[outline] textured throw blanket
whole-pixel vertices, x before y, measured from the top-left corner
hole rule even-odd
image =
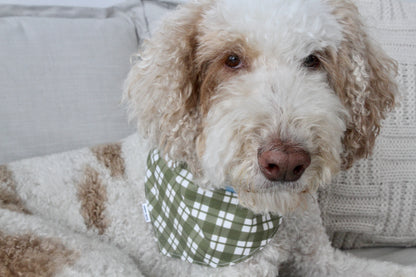
[[[367,159],[360,160],[356,165],[347,172],[341,172],[338,177],[328,189],[320,195],[320,205],[323,212],[323,220],[334,246],[348,249],[353,248],[381,246],[416,246],[416,50],[416,3],[392,0],[372,1],[356,1],[356,3],[367,20],[370,30],[376,40],[380,42],[388,54],[397,60],[399,67],[399,74],[397,78],[400,88],[399,104],[394,111],[383,123],[380,134],[377,139],[373,155]]]

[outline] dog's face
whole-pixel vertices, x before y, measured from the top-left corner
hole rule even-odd
[[[310,192],[329,182],[341,167],[348,168],[356,159],[367,155],[371,150],[385,111],[393,105],[396,87],[393,82],[394,64],[377,48],[370,43],[362,29],[355,7],[347,1],[299,0],[207,0],[192,2],[175,12],[148,43],[142,54],[142,61],[134,66],[126,83],[126,95],[133,115],[139,119],[139,125],[154,141],[156,145],[176,159],[186,161],[196,175],[210,187],[232,186],[238,193],[241,204],[257,212],[273,211],[284,213],[300,205]]]
[[[217,1],[201,20],[202,31],[198,38],[199,46],[196,54],[200,64],[206,64],[208,75],[205,81],[212,87],[202,88],[201,93],[210,94],[203,103],[202,130],[196,144],[199,159],[205,175],[214,185],[233,184],[241,198],[258,193],[297,194],[306,192],[322,183],[327,183],[340,164],[341,142],[349,118],[347,110],[328,84],[327,74],[320,64],[326,48],[337,49],[342,39],[342,29],[327,6],[319,1],[248,1]]]

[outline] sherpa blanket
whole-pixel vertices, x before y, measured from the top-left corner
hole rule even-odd
[[[141,276],[137,266],[140,262],[129,257],[145,257],[145,251],[155,246],[153,240],[139,242],[139,238],[150,232],[150,226],[144,222],[141,204],[144,200],[143,173],[146,157],[142,157],[145,145],[136,134],[119,143],[104,145],[43,157],[14,162],[0,167],[0,276],[53,276],[57,274],[63,276]],[[140,250],[131,247],[140,244]]]

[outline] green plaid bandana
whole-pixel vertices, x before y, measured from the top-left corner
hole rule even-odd
[[[152,150],[148,156],[145,186],[146,197],[148,201],[147,206],[154,231],[161,253],[167,256],[179,258],[192,263],[215,267],[232,265],[245,260],[264,247],[273,237],[277,231],[282,218],[273,214],[261,215],[254,214],[249,210],[238,205],[238,198],[236,194],[223,189],[209,190],[201,188],[192,183],[193,176],[187,169],[185,163],[178,163],[162,158],[157,150]]]

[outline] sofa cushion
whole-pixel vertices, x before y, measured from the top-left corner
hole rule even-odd
[[[384,121],[381,133],[377,140],[373,156],[368,159],[361,160],[351,169],[347,172],[342,172],[331,186],[320,194],[320,204],[323,212],[322,217],[335,247],[350,248],[381,246],[416,246],[416,50],[416,2],[392,0],[355,0],[361,12],[365,16],[370,33],[376,40],[380,41],[387,53],[399,62],[399,73],[398,80],[401,90],[400,104],[392,114]]]
[[[23,158],[68,150],[113,140],[117,140],[133,132],[133,127],[128,127],[124,110],[119,106],[122,90],[122,83],[130,67],[129,59],[137,50],[141,34],[146,27],[141,2],[132,0],[105,7],[85,7],[0,4],[0,88],[0,125],[2,129],[0,133],[0,164]]]
[[[165,14],[169,12],[171,10],[177,7],[177,5],[181,2],[185,2],[186,0],[181,1],[177,1],[173,0],[171,1],[155,0],[157,1],[151,0],[145,0],[144,2],[143,0],[143,5],[146,17],[148,24],[148,28],[146,36],[150,36],[156,30]]]

